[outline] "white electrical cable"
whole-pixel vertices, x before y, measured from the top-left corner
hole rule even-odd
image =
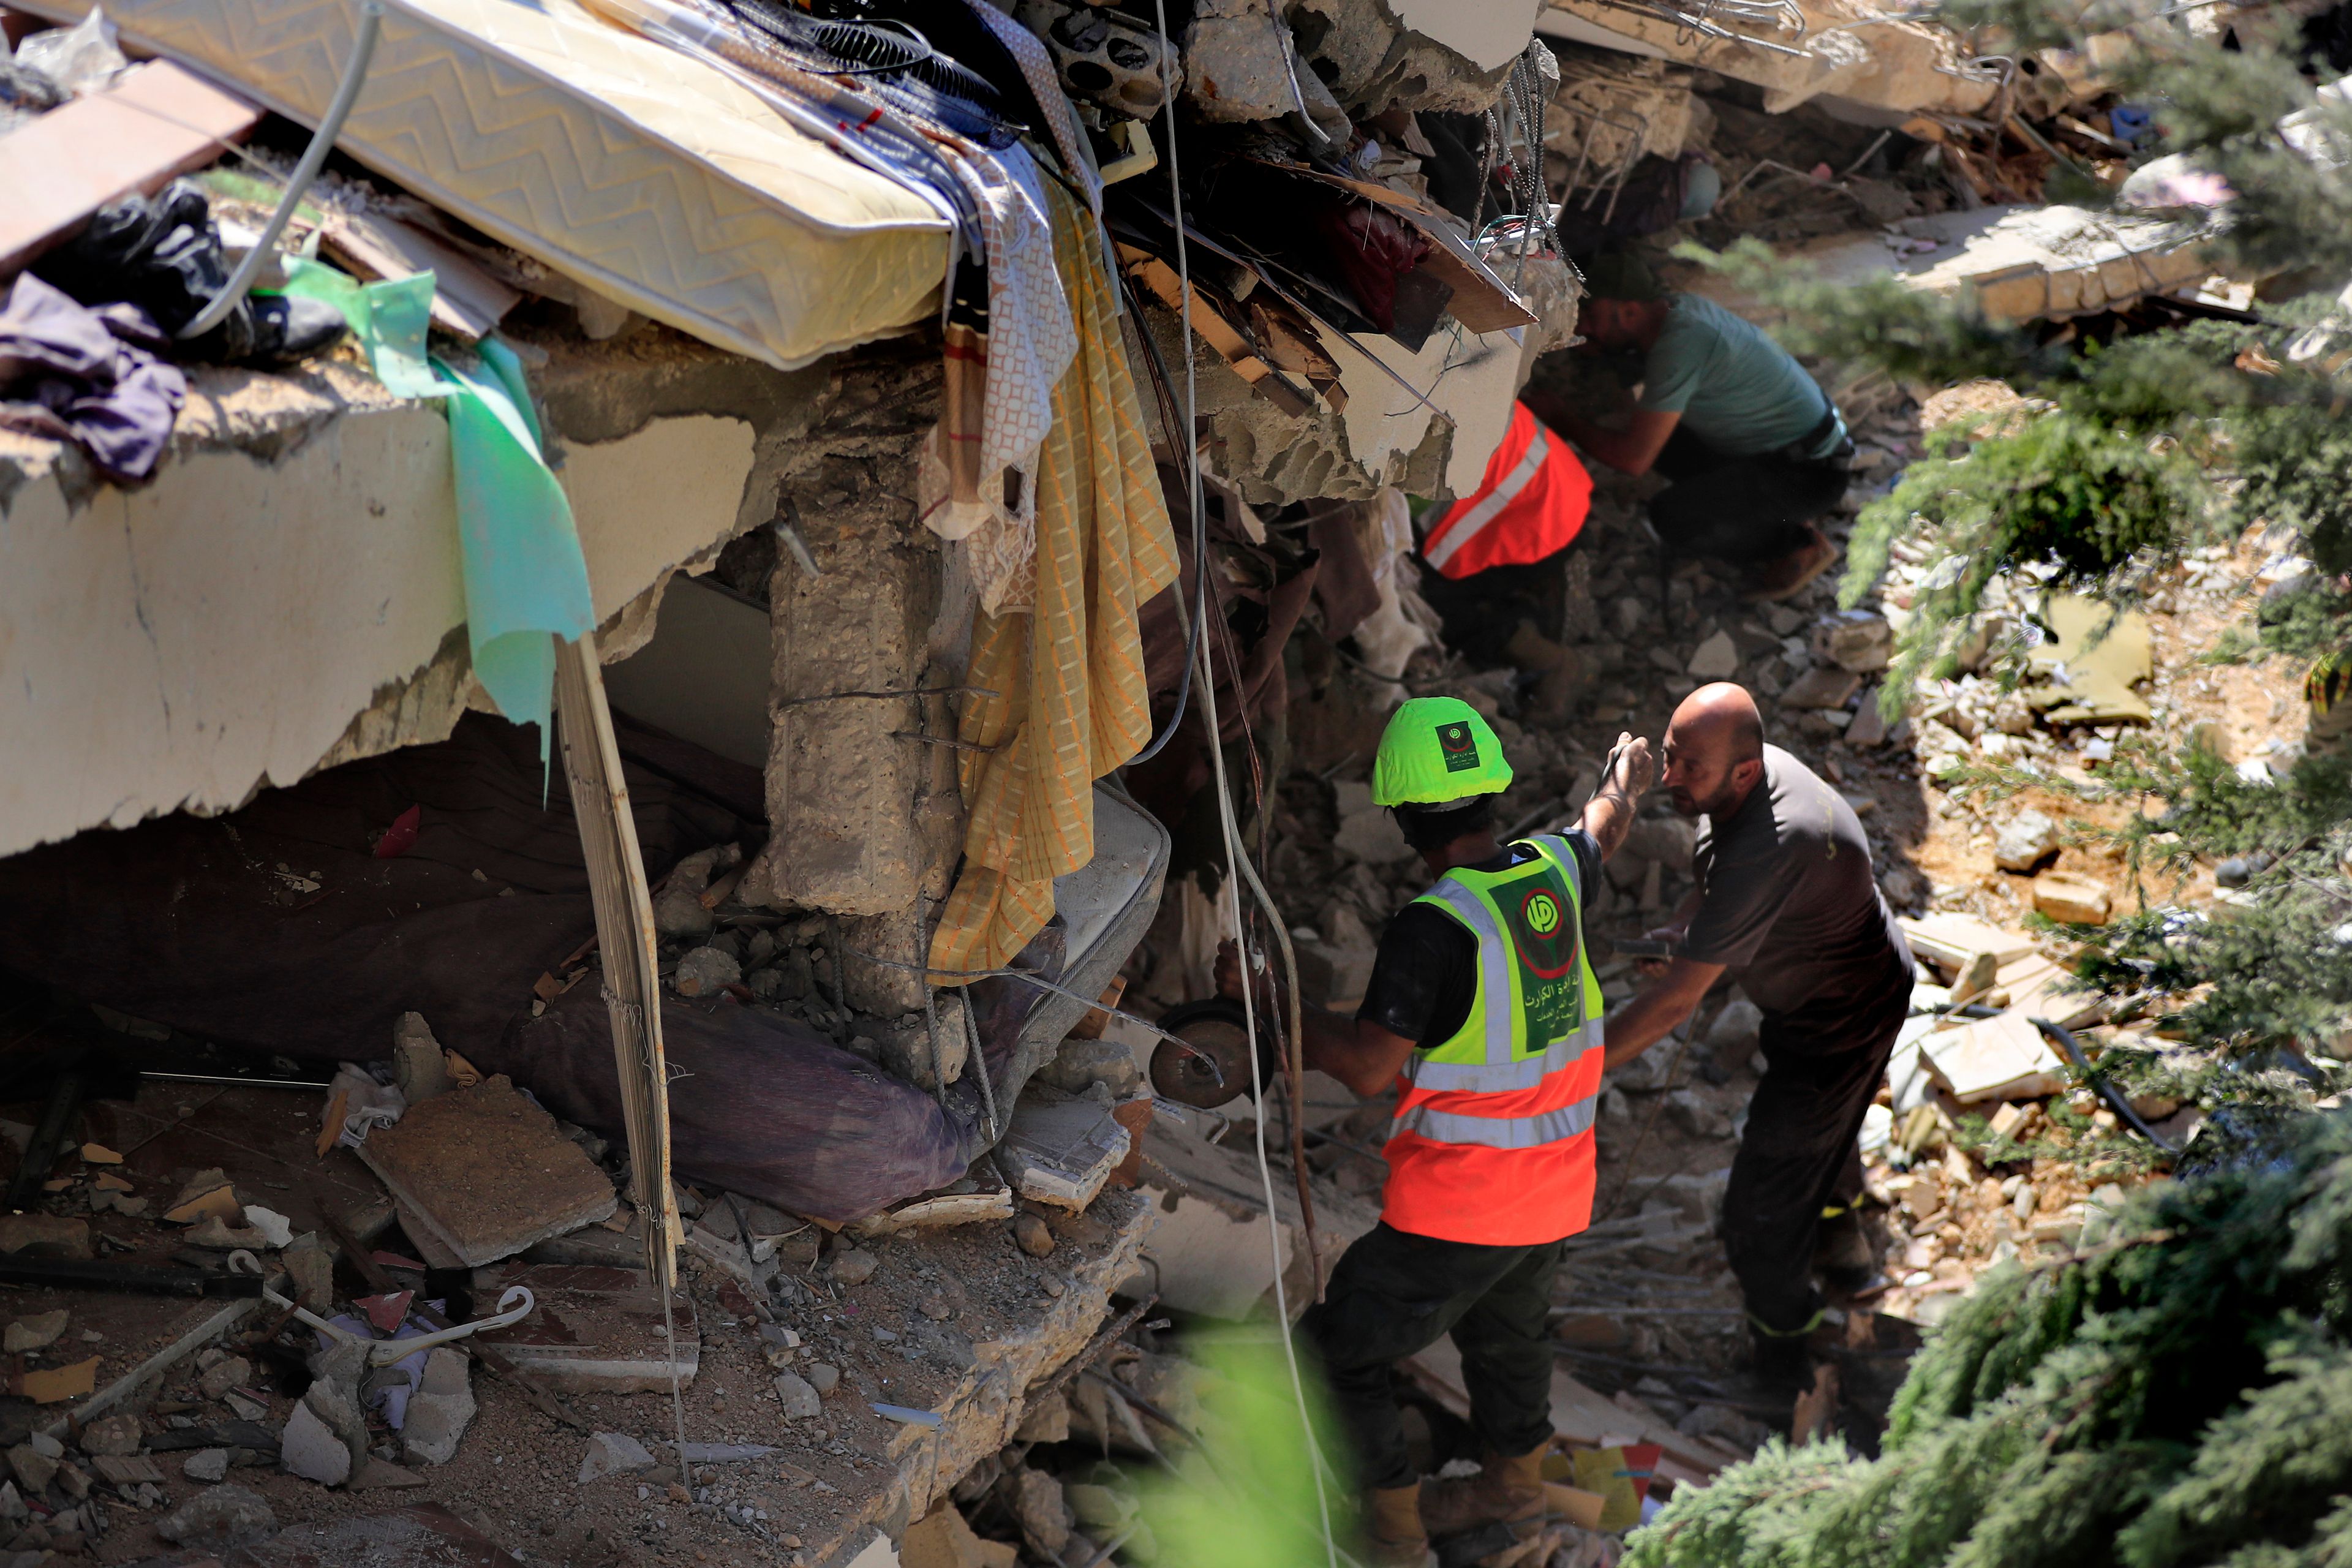
[[[1196,601],[1196,675],[1227,860],[1237,952],[1243,973],[1243,1002],[1254,1099],[1257,1104],[1255,1153],[1265,1205],[1277,1319],[1289,1377],[1309,1458],[1328,1568],[1338,1568],[1339,1556],[1323,1477],[1323,1458],[1317,1443],[1292,1334],[1284,1283],[1280,1225],[1266,1150],[1264,1088],[1255,1042],[1254,977],[1250,970],[1241,898],[1241,847],[1223,759],[1206,614],[1209,563],[1204,558],[1194,563],[1204,589]],[[1180,287],[1179,310],[1185,366],[1184,431],[1190,506],[1197,518],[1203,505],[1197,421],[1196,352],[1192,335],[1192,300],[1178,147],[1175,92],[1166,93],[1165,117],[1169,181]],[[1155,0],[1156,20],[1166,59],[1173,57],[1174,47],[1167,25],[1165,0]]]

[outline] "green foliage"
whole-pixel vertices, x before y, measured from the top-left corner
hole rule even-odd
[[[1306,1568],[1328,1561],[1317,1501],[1314,1459],[1282,1352],[1275,1344],[1233,1340],[1209,1342],[1195,1356],[1202,1385],[1202,1433],[1207,1447],[1181,1449],[1170,1473],[1144,1490],[1141,1511],[1156,1542],[1158,1562],[1170,1564],[1219,1564],[1237,1568]],[[1324,1454],[1338,1452],[1311,1380],[1308,1403]],[[1347,1520],[1335,1514],[1333,1525],[1351,1550]]]
[[[1703,1490],[1685,1491],[1633,1540],[1628,1568],[2181,1568],[2217,1562],[2332,1568],[2352,1559],[2352,1117],[2306,1117],[2263,1160],[2149,1189],[2123,1219],[2120,1239],[2059,1268],[1997,1270],[1929,1341],[1897,1397],[1881,1458],[1864,1462],[1835,1444],[1768,1447]]]

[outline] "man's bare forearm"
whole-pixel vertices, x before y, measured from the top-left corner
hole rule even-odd
[[[1310,1007],[1302,1009],[1305,1060],[1307,1066],[1330,1075],[1359,1095],[1369,1098],[1386,1089],[1412,1050],[1414,1043],[1367,1021]]]
[[[1607,1019],[1604,1026],[1604,1069],[1612,1069],[1633,1059],[1690,1016],[1723,970],[1723,965],[1676,958],[1659,980],[1646,988]]]

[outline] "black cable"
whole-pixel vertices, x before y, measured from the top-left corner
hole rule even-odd
[[[1161,732],[1124,765],[1130,767],[1151,761],[1167,746],[1186,715],[1197,652],[1206,616],[1208,588],[1204,512],[1197,493],[1189,488],[1197,599],[1187,616],[1185,658],[1173,711]],[[1173,438],[1179,436],[1174,416],[1172,382],[1131,282],[1122,276],[1121,284],[1128,297],[1139,336],[1151,363],[1163,426]],[[1197,439],[1189,427],[1180,433],[1185,441]]]
[[[2158,1135],[2153,1129],[2133,1108],[2128,1100],[2102,1075],[2095,1073],[2071,1031],[2048,1020],[2036,1017],[2029,1021],[2057,1041],[2075,1068],[2118,1115],[2157,1148],[2168,1154],[2178,1154],[2180,1151]]]

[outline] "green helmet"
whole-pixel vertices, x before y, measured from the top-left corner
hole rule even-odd
[[[1494,730],[1477,710],[1457,698],[1433,697],[1409,700],[1391,717],[1379,746],[1371,783],[1372,802],[1381,806],[1442,804],[1506,791],[1514,777]]]

